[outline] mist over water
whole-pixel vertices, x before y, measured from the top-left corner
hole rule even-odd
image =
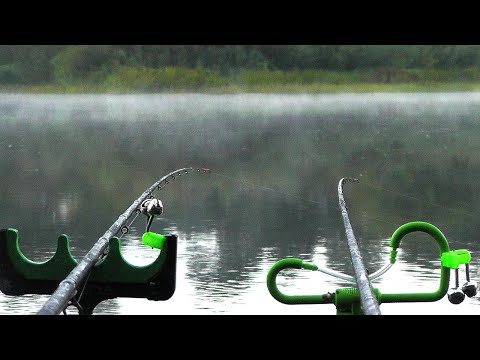
[[[471,277],[478,281],[479,176],[480,172],[480,93],[373,94],[275,95],[254,94],[240,95],[38,95],[0,94],[0,228],[12,227],[19,230],[21,250],[34,261],[46,261],[55,251],[57,235],[69,235],[73,255],[80,260],[126,208],[153,182],[176,168],[192,166],[212,168],[213,174],[193,174],[177,179],[156,195],[164,202],[165,213],[152,224],[152,231],[178,233],[177,288],[173,298],[164,302],[122,298],[106,301],[96,308],[95,314],[263,314],[335,314],[334,305],[286,306],[275,301],[268,292],[265,279],[269,268],[283,257],[298,257],[351,275],[352,270],[338,203],[337,184],[342,177],[358,177],[360,184],[346,184],[345,195],[352,224],[366,265],[372,273],[388,262],[390,236],[402,223],[419,220],[433,223],[446,235],[452,249],[465,248],[472,252]],[[440,264],[437,246],[428,236],[412,235],[402,241],[397,264],[374,284],[383,292],[436,290]],[[349,285],[319,272],[283,271],[278,282],[283,291],[293,294],[322,294]],[[434,313],[438,314],[479,313],[477,296],[455,307],[445,298],[433,304],[382,304],[382,313],[395,314]],[[122,241],[123,256],[134,265],[146,265],[155,259],[159,252],[143,246],[140,240],[146,222],[141,217]],[[0,314],[34,314],[49,297],[34,295],[11,297],[0,294]]]

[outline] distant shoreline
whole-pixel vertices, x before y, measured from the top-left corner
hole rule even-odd
[[[286,84],[282,85],[276,84],[265,84],[253,86],[229,85],[198,88],[182,87],[175,87],[156,90],[146,89],[140,89],[132,87],[116,88],[109,88],[99,85],[58,85],[54,84],[36,85],[0,85],[0,93],[51,94],[129,94],[176,93],[221,94],[250,93],[290,93],[294,94],[307,93],[311,94],[334,93],[358,93],[381,92],[471,92],[480,91],[480,82],[441,82],[437,83],[420,84],[416,83],[395,83],[391,84],[379,83],[362,83],[340,84],[317,83],[309,84]]]
[[[217,94],[254,93],[353,93],[380,92],[429,92],[480,91],[480,68],[452,69],[433,69],[361,70],[345,72],[320,70],[290,71],[274,71],[266,69],[244,70],[225,74],[201,68],[167,67],[161,68],[130,67],[123,66],[106,73],[102,73],[86,78],[77,78],[50,80],[44,83],[31,84],[25,83],[0,83],[0,92],[81,94],[92,93],[102,94],[109,93],[127,94],[132,93],[144,94],[159,93],[184,93]]]

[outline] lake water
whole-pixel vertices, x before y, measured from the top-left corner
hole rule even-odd
[[[165,206],[164,214],[153,222],[152,231],[178,234],[177,289],[171,300],[160,302],[122,298],[105,301],[96,308],[94,314],[336,314],[334,305],[284,305],[271,298],[266,286],[266,273],[275,262],[286,257],[296,257],[349,274],[353,273],[337,198],[337,184],[342,177],[357,177],[361,183],[346,185],[345,196],[352,224],[366,265],[372,273],[388,262],[390,235],[403,223],[420,220],[432,223],[446,235],[452,249],[466,248],[472,252],[471,277],[479,281],[480,176],[480,93],[431,93],[425,94],[227,95],[38,95],[0,94],[0,228],[18,228],[21,248],[27,257],[38,262],[49,259],[55,251],[58,234],[69,235],[73,254],[79,261],[106,230],[147,187],[169,172],[182,167],[197,166],[213,169],[212,174],[193,174],[174,181],[158,194]],[[438,285],[440,263],[437,245],[427,235],[411,234],[402,243],[396,265],[373,285],[383,292],[434,291]],[[281,272],[278,283],[283,292],[294,294],[322,294],[350,285],[322,273],[297,270]],[[432,304],[381,304],[382,314],[480,314],[478,295],[454,306],[445,298]],[[121,242],[124,257],[135,266],[152,262],[159,252],[141,244],[146,219],[140,218]],[[14,297],[0,294],[0,314],[35,314],[49,296],[29,295]],[[462,266],[459,280],[463,283],[466,277]]]

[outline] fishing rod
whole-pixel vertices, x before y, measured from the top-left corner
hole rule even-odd
[[[469,264],[471,260],[471,254],[467,249],[450,250],[447,239],[439,229],[430,223],[419,221],[409,222],[399,227],[393,234],[390,240],[391,248],[389,262],[382,268],[369,276],[366,272],[350,222],[346,205],[343,194],[343,185],[347,182],[356,182],[360,180],[349,178],[342,178],[338,185],[339,203],[344,223],[352,262],[355,272],[354,277],[296,258],[289,257],[278,261],[271,267],[267,275],[267,286],[270,293],[277,301],[288,305],[307,304],[335,304],[338,315],[354,314],[381,315],[379,307],[380,303],[409,302],[432,302],[440,300],[446,295],[451,303],[457,305],[463,302],[466,296],[470,298],[476,296],[478,285],[476,281],[471,280],[469,273]],[[373,288],[370,282],[386,273],[396,261],[399,247],[402,239],[409,234],[416,232],[422,232],[432,236],[439,248],[441,266],[439,289],[433,292],[411,293],[381,293],[378,288]],[[277,286],[277,274],[286,269],[304,269],[312,271],[319,271],[345,281],[358,283],[356,288],[341,288],[332,293],[317,295],[291,295],[283,293]],[[459,277],[459,268],[461,264],[465,264],[466,278],[467,282],[460,286]],[[451,269],[455,271],[455,287],[449,289],[450,273]]]
[[[338,185],[338,190],[339,204],[341,211],[347,238],[347,241],[350,252],[351,259],[354,270],[357,286],[360,293],[360,297],[361,305],[366,316],[367,315],[381,315],[381,314],[377,298],[374,293],[373,288],[369,280],[358,246],[349,218],[347,209],[343,194],[343,185],[347,182],[358,182],[358,179],[348,178],[342,178]]]
[[[152,207],[145,203],[147,199],[154,200],[153,192],[162,189],[171,181],[180,176],[195,172],[204,173],[210,173],[210,169],[189,167],[176,170],[166,175],[157,181],[144,191],[111,226],[98,240],[82,260],[69,274],[64,280],[60,282],[57,288],[37,313],[37,315],[58,315],[70,305],[72,300],[79,291],[82,295],[83,286],[88,280],[88,278],[93,268],[108,252],[108,245],[111,238],[121,232],[122,236],[128,232],[127,222],[132,215],[136,214],[135,219],[142,212],[149,216],[147,220],[147,232],[155,215],[163,212],[163,205],[160,209],[161,202]],[[78,300],[73,302],[78,304]]]

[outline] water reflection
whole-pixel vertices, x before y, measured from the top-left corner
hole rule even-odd
[[[362,181],[358,184],[349,184],[345,192],[353,226],[367,267],[373,272],[385,264],[389,255],[388,238],[403,222],[420,220],[432,222],[444,232],[452,248],[467,248],[473,252],[472,277],[478,279],[479,244],[477,234],[480,195],[476,183],[480,170],[479,92],[449,94],[277,95],[16,95],[0,94],[0,227],[19,228],[21,248],[29,258],[39,261],[48,259],[54,253],[58,234],[69,234],[73,255],[80,259],[134,199],[155,180],[174,169],[185,166],[202,166],[214,169],[211,175],[193,174],[172,183],[159,194],[165,206],[164,216],[153,223],[153,231],[179,234],[177,290],[172,300],[157,303],[134,299],[109,300],[99,306],[94,313],[334,313],[334,306],[308,306],[290,307],[275,302],[268,293],[265,283],[266,271],[276,260],[289,256],[300,257],[345,273],[351,273],[349,253],[338,208],[337,183],[342,176],[356,176]],[[383,293],[391,286],[406,290],[437,285],[438,249],[433,241],[423,235],[413,235],[403,241],[398,263],[378,283]],[[344,284],[321,273],[296,271],[282,275],[281,286],[295,293],[318,293],[330,291]],[[146,222],[139,218],[122,242],[122,251],[131,264],[146,265],[158,255],[158,251],[144,248],[140,240]],[[33,313],[43,298],[33,296],[13,298],[0,295],[0,313]],[[478,301],[476,297],[459,306],[450,305],[446,299],[430,305],[431,311],[439,313],[459,312],[476,313]],[[414,307],[398,304],[385,304],[388,313],[415,313]]]

